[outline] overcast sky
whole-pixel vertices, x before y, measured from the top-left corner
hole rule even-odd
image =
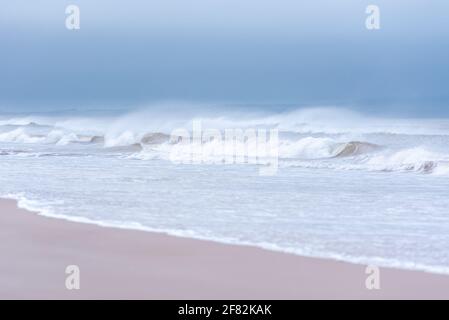
[[[449,2],[445,0],[383,0],[379,1],[343,0],[148,0],[75,0],[71,1],[55,0],[4,0],[0,5],[0,109],[56,107],[129,106],[161,100],[310,105],[344,105],[372,111],[379,110],[449,115]],[[70,4],[78,5],[81,12],[81,30],[70,31],[65,28],[65,7]],[[381,11],[381,30],[370,31],[365,28],[366,8],[370,4],[377,4]]]

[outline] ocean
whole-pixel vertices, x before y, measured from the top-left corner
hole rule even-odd
[[[415,118],[390,118],[365,115],[341,108],[318,108],[258,113],[237,111],[202,113],[200,108],[192,112],[164,112],[149,108],[134,111],[88,114],[74,112],[60,113],[0,115],[0,196],[19,200],[20,206],[52,217],[107,226],[159,232],[177,236],[211,240],[240,245],[252,245],[268,249],[307,256],[449,274],[449,119]],[[277,171],[271,175],[260,175],[260,167],[268,165],[263,161],[252,161],[259,156],[248,147],[245,161],[234,163],[223,162],[222,141],[202,141],[193,150],[169,139],[174,129],[182,128],[188,133],[199,121],[204,128],[222,131],[232,128],[277,130]],[[208,153],[195,162],[190,162],[192,150]]]

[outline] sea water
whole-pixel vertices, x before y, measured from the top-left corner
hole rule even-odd
[[[204,126],[221,130],[231,127],[277,128],[279,132],[279,167],[275,175],[259,176],[258,165],[250,163],[223,164],[218,162],[175,163],[167,156],[179,146],[164,139],[177,127],[191,128],[192,117],[159,117],[150,110],[120,115],[85,116],[81,115],[0,115],[0,196],[18,199],[21,206],[45,215],[106,226],[163,232],[174,235],[256,246],[274,250],[315,257],[324,257],[353,262],[422,270],[449,274],[449,119],[389,119],[366,117],[346,111],[327,109],[322,110],[303,110],[267,115],[237,115],[195,116]]]

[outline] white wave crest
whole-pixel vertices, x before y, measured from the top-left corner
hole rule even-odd
[[[430,151],[422,147],[412,148],[398,151],[390,154],[379,154],[367,160],[366,165],[373,169],[381,171],[414,171],[427,173],[431,173],[441,164],[443,165],[448,159],[440,154]]]
[[[52,130],[45,134],[35,134],[29,133],[23,128],[18,128],[8,132],[0,133],[0,142],[11,142],[29,144],[41,143],[42,144],[50,144],[65,145],[69,143],[80,141],[77,135],[73,133],[67,133],[60,130]]]

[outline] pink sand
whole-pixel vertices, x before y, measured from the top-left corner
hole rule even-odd
[[[15,200],[0,200],[0,298],[7,299],[81,299],[239,299],[394,299],[398,298],[411,299],[449,299],[449,276],[385,268],[380,269],[381,290],[368,290],[365,286],[365,266],[323,259],[310,258],[268,251],[254,247],[225,245],[212,242],[174,237],[153,233],[100,227],[92,225],[75,223],[43,217],[17,208]],[[65,270],[67,265],[78,265],[80,269],[80,290],[67,290],[65,286]]]

